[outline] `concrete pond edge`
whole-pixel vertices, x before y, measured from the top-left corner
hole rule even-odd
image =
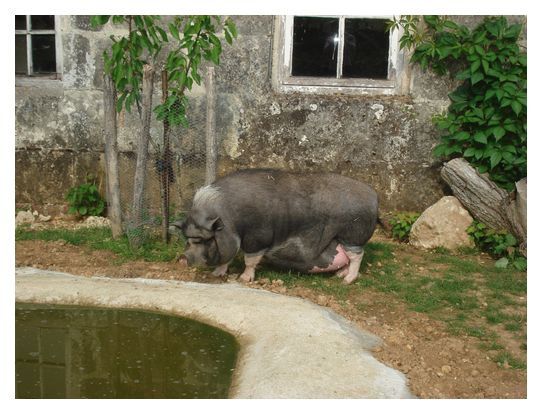
[[[89,277],[25,267],[15,270],[15,299],[19,302],[110,307],[152,311],[192,318],[232,333],[241,345],[229,398],[412,398],[405,375],[381,363],[369,351],[381,342],[380,338],[359,329],[351,322],[330,310],[303,299],[245,287],[239,283],[211,284],[138,278],[122,279],[103,277]]]

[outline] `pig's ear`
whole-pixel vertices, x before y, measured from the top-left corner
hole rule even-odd
[[[170,224],[170,230],[177,231],[183,231],[186,226],[186,220],[178,220],[180,221],[176,221]]]
[[[213,232],[216,232],[222,230],[224,227],[224,225],[222,221],[219,217],[214,218],[216,219],[212,219],[211,224],[211,228]]]

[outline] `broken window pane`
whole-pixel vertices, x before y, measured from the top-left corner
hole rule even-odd
[[[15,70],[16,74],[27,74],[27,62],[26,35],[15,35]]]
[[[386,31],[386,21],[383,19],[345,19],[345,39],[343,63],[343,77],[358,78],[388,79],[388,72],[389,34]]]
[[[33,69],[34,73],[56,73],[55,35],[32,35],[32,55]]]
[[[34,30],[54,30],[54,16],[52,15],[32,15],[31,18],[31,29]]]
[[[337,61],[339,42],[339,18],[310,17],[294,17],[293,49],[292,58],[292,76],[307,76],[336,77],[337,71]]]
[[[26,30],[26,15],[16,15],[15,18],[15,29],[18,30]]]

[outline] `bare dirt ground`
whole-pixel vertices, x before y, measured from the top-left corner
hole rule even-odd
[[[490,359],[487,353],[479,348],[477,339],[469,336],[454,336],[447,332],[445,324],[424,314],[408,310],[405,304],[393,295],[368,290],[362,295],[350,295],[344,303],[338,303],[333,296],[318,293],[308,288],[296,287],[289,288],[277,281],[257,280],[251,287],[304,298],[331,309],[352,321],[360,328],[376,335],[383,340],[383,344],[372,352],[382,362],[402,372],[407,376],[412,392],[420,398],[527,398],[527,371],[498,365]],[[97,275],[124,278],[140,277],[192,281],[204,283],[226,283],[222,280],[190,269],[182,269],[175,261],[163,263],[136,261],[121,263],[114,253],[70,245],[63,241],[16,241],[16,266],[30,266],[88,276]]]

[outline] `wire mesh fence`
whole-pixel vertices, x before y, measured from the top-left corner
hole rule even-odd
[[[194,195],[198,188],[214,180],[217,160],[217,155],[214,133],[214,95],[213,72],[211,67],[205,79],[205,94],[189,100],[187,112],[188,128],[182,126],[170,127],[161,123],[154,123],[149,132],[148,155],[146,162],[146,175],[143,188],[142,203],[136,203],[134,199],[134,179],[137,162],[137,153],[132,151],[119,154],[119,168],[121,172],[121,205],[124,230],[132,246],[137,247],[142,245],[151,238],[162,236],[163,241],[169,241],[168,224],[178,219],[189,210]]]

